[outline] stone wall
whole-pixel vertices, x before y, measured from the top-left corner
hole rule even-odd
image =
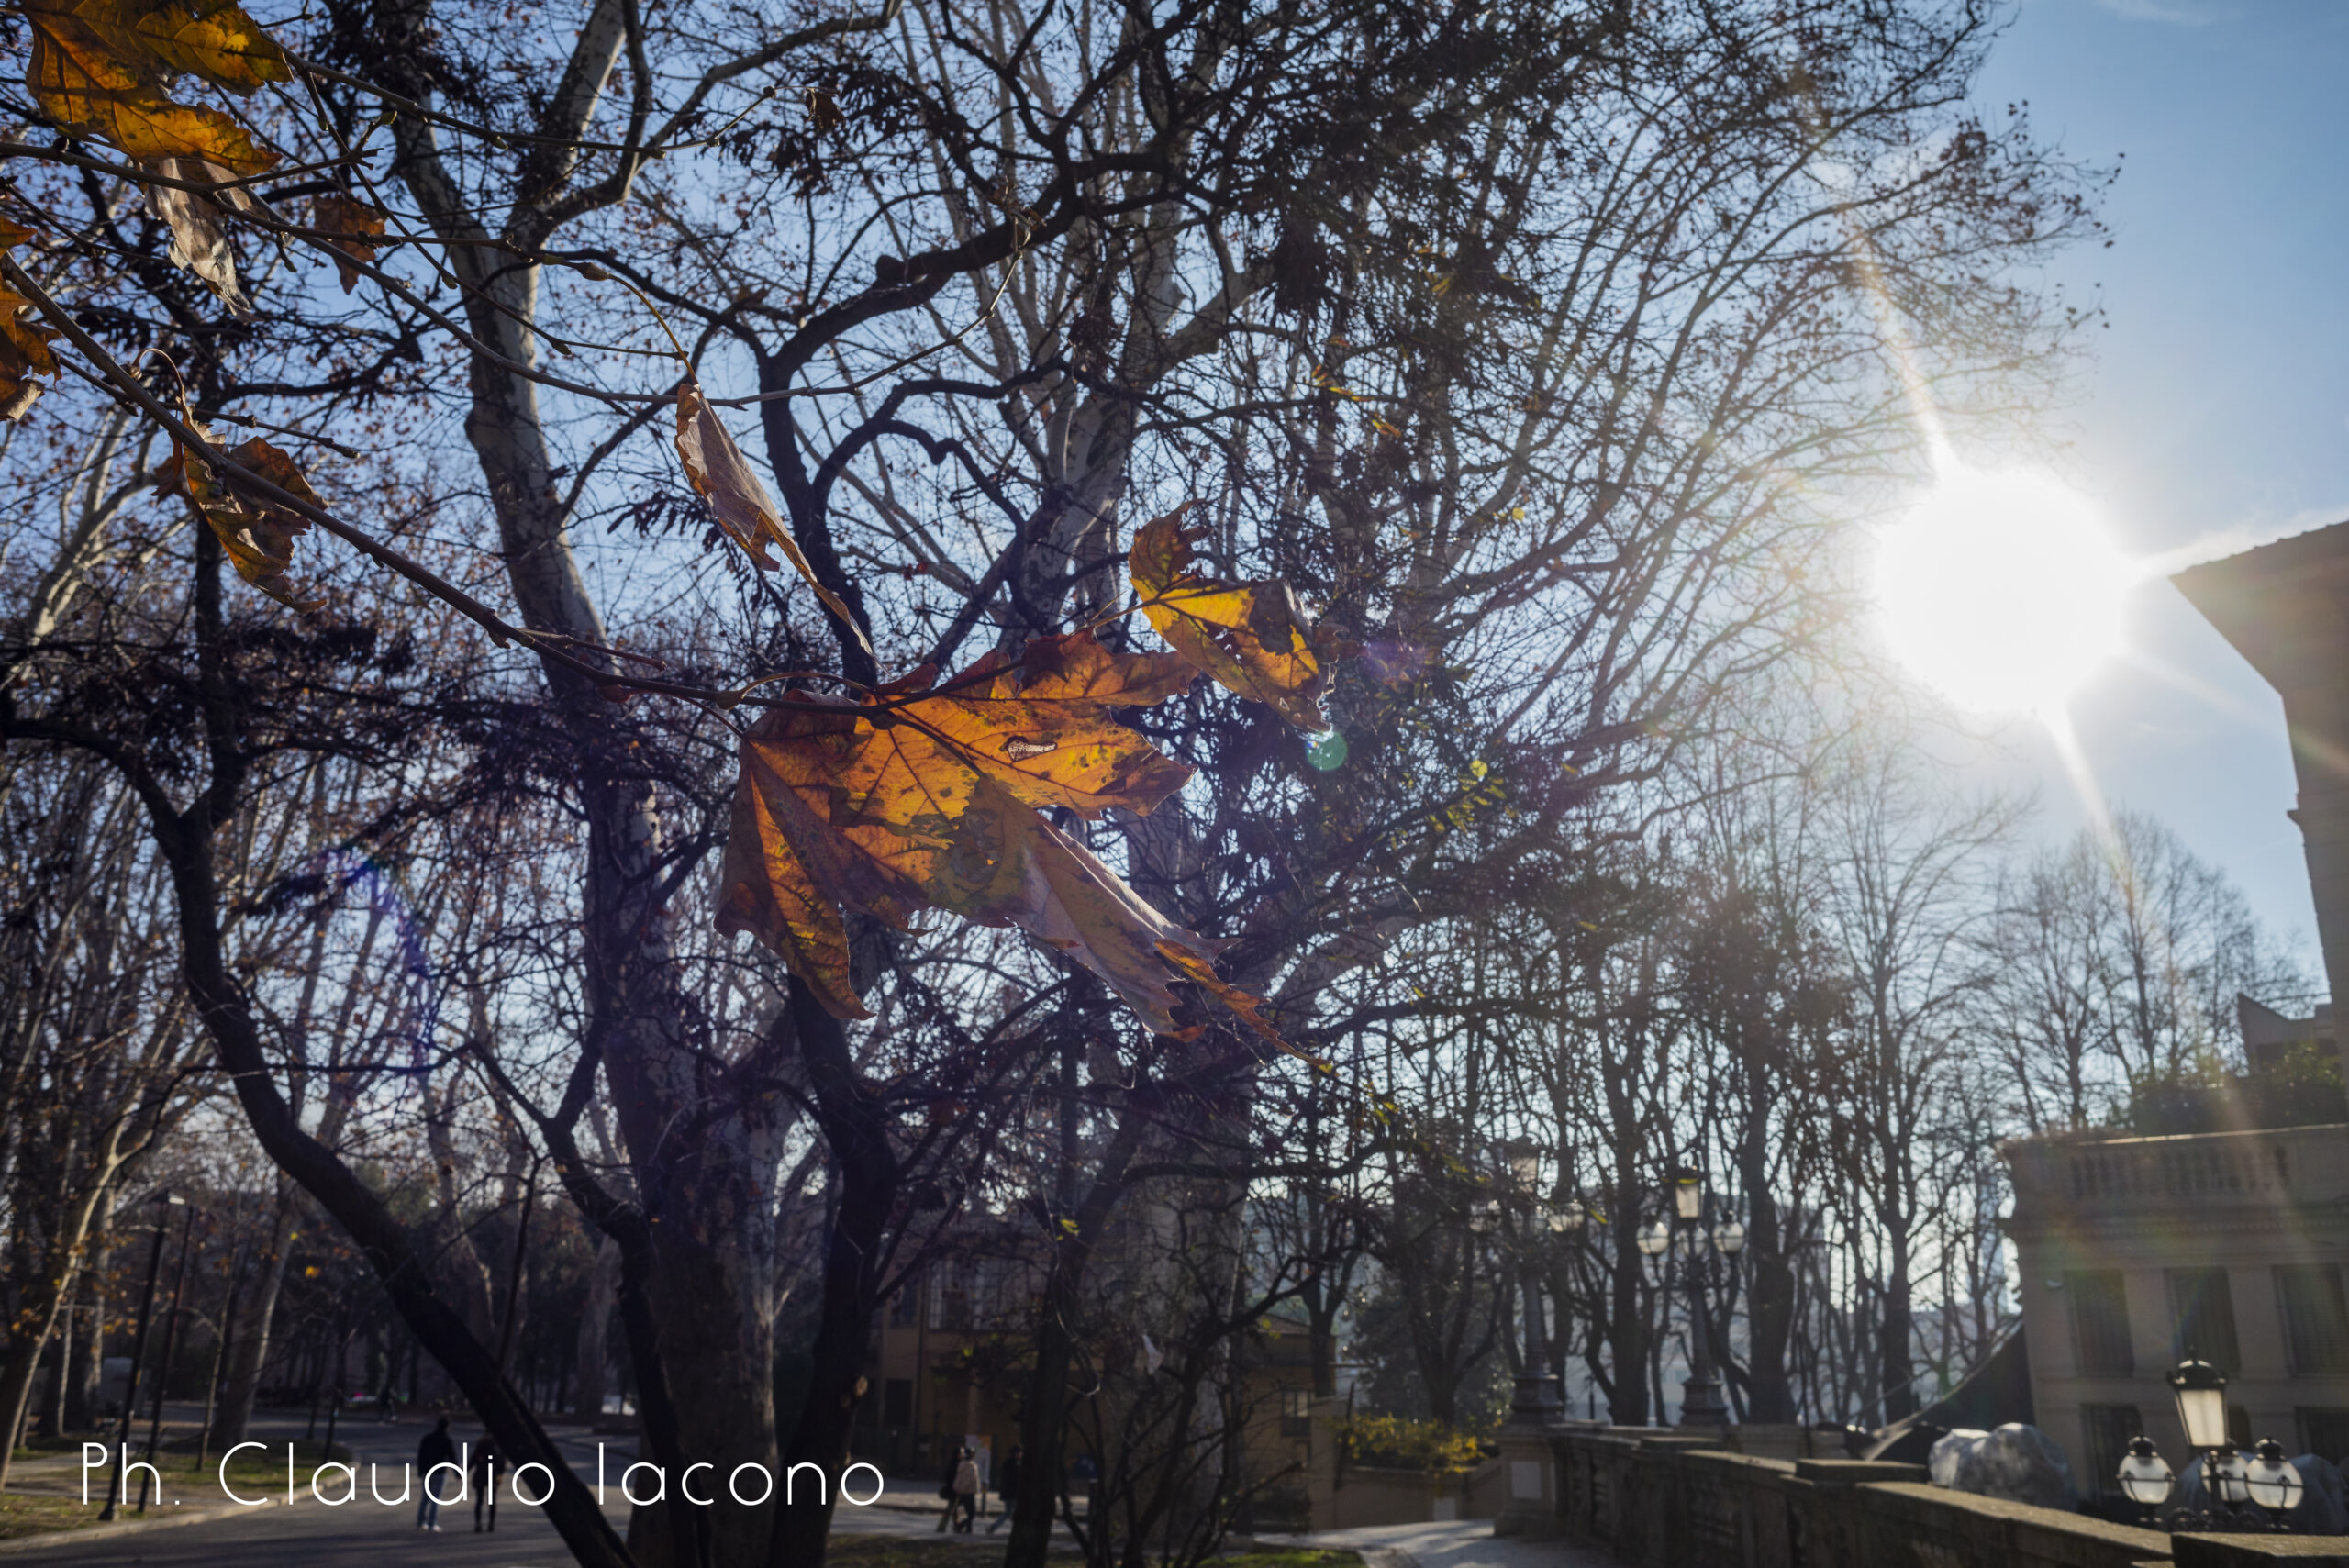
[[[2318,1562],[2347,1542],[2288,1538],[2180,1537],[1930,1486],[1922,1466],[1830,1459],[1776,1460],[1730,1451],[1718,1439],[1636,1434],[1599,1427],[1505,1429],[1502,1460],[1512,1467],[1511,1505],[1497,1525],[1497,1532],[1554,1537],[1603,1549],[1627,1568],[2252,1568],[2288,1552],[2299,1563]]]

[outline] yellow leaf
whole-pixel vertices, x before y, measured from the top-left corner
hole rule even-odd
[[[45,5],[28,7],[24,13],[33,34],[27,85],[45,114],[63,125],[102,138],[136,161],[170,157],[196,157],[245,177],[265,172],[278,159],[257,147],[249,133],[218,110],[174,103],[163,93],[164,68],[149,49],[117,48],[93,29],[75,11]]]
[[[720,528],[745,549],[761,570],[776,569],[765,545],[774,543],[835,617],[870,652],[870,644],[845,604],[819,582],[759,478],[696,382],[688,379],[679,392],[676,447],[692,487],[709,503]]]
[[[1330,728],[1318,704],[1327,680],[1315,629],[1286,582],[1230,584],[1194,571],[1192,544],[1179,527],[1183,508],[1148,523],[1137,535],[1129,560],[1130,578],[1152,626],[1175,649],[1220,684],[1244,697],[1265,703],[1292,723],[1316,732]]]
[[[826,1010],[844,1018],[869,1018],[852,986],[846,929],[838,906],[819,890],[777,820],[776,804],[755,778],[746,751],[745,767],[738,787],[721,871],[724,897],[716,917],[717,929],[727,934],[746,930],[783,958],[791,970],[813,986]],[[781,793],[783,810],[792,810],[794,796]]]
[[[214,85],[244,95],[267,83],[292,81],[289,61],[275,41],[232,0],[210,0],[148,6],[117,0],[81,0],[74,12],[99,36],[113,44],[120,38],[125,54],[141,46],[168,72],[191,73]]]

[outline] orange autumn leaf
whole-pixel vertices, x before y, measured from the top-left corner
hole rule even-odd
[[[766,551],[770,542],[781,550],[793,567],[838,619],[870,652],[870,645],[846,605],[819,581],[760,479],[696,383],[689,378],[679,390],[676,448],[693,488],[708,502],[720,529],[740,545],[761,570],[774,570],[776,564]]]
[[[1179,527],[1185,507],[1152,521],[1138,532],[1129,557],[1130,574],[1146,617],[1163,638],[1219,684],[1240,695],[1266,704],[1293,724],[1313,731],[1330,728],[1318,704],[1328,679],[1315,628],[1286,583],[1228,584],[1196,570],[1191,538]]]
[[[838,1017],[866,1017],[849,972],[842,906],[858,908],[902,928],[925,907],[1023,930],[1097,974],[1155,1030],[1173,1032],[1174,984],[1211,971],[1217,943],[1174,924],[1037,808],[1059,806],[1091,818],[1114,806],[1144,814],[1182,786],[1190,771],[1163,756],[1111,710],[1162,702],[1196,678],[1176,655],[1115,653],[1086,633],[1038,639],[1016,663],[993,653],[957,679],[934,686],[925,671],[859,703],[774,709],[746,735],[718,924],[723,931],[749,930],[779,953]]]
[[[378,252],[370,241],[385,234],[387,216],[368,203],[346,195],[330,194],[317,197],[312,202],[309,227],[323,233],[344,237],[328,241],[334,249],[351,261],[337,261],[341,290],[347,295],[353,291],[361,274],[350,262],[373,263]]]
[[[219,110],[173,102],[166,90],[176,76],[186,72],[233,92],[249,92],[264,82],[291,79],[284,52],[234,5],[145,5],[134,0],[30,0],[20,8],[33,34],[26,84],[44,112],[61,124],[107,140],[133,159],[200,158],[239,175],[264,173],[278,160],[258,147],[246,130]]]
[[[44,389],[33,377],[56,375],[59,368],[49,344],[58,334],[39,322],[36,306],[4,284],[0,284],[0,419],[20,420]],[[0,250],[11,250],[32,238],[31,231],[0,217]]]
[[[289,575],[295,537],[310,529],[309,520],[273,498],[262,495],[239,474],[216,469],[197,452],[177,444],[163,474],[164,488],[176,490],[192,502],[245,581],[292,608],[309,610],[324,603],[322,598],[305,596],[302,585]],[[228,462],[306,501],[317,505],[317,496],[289,456],[258,437],[226,452]]]

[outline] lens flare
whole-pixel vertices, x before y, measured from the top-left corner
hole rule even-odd
[[[2017,473],[1986,473],[1952,466],[1899,524],[1882,534],[1876,563],[1876,589],[1883,633],[1893,652],[1916,677],[1961,706],[1978,711],[2052,715],[2123,645],[2123,600],[2141,572],[2113,546],[2091,502],[2050,477]]]

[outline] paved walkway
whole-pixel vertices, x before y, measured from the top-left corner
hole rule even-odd
[[[1263,1543],[1353,1549],[1363,1555],[1367,1568],[1616,1568],[1611,1558],[1598,1551],[1567,1546],[1564,1542],[1494,1537],[1490,1519],[1457,1522],[1404,1525],[1328,1531],[1286,1537],[1260,1536]]]
[[[414,1529],[414,1507],[324,1506],[304,1493],[293,1506],[220,1508],[208,1484],[185,1496],[165,1497],[139,1522],[0,1543],[0,1568],[56,1564],[118,1565],[136,1562],[150,1568],[218,1568],[224,1562],[256,1568],[573,1568],[575,1562],[538,1508],[502,1507],[495,1534],[473,1534],[470,1508],[459,1504],[442,1509],[443,1534],[420,1536]],[[896,1480],[872,1507],[837,1508],[833,1534],[929,1535],[940,1507],[932,1484]],[[389,1426],[362,1416],[339,1423],[337,1443],[350,1448],[363,1474],[370,1462],[383,1465],[387,1484],[395,1484],[427,1426],[411,1418]],[[553,1427],[549,1433],[583,1477],[593,1478],[598,1441],[607,1446],[615,1464],[633,1451],[632,1437],[598,1437],[577,1427]],[[53,1461],[19,1462],[10,1481],[30,1474],[25,1489],[77,1495],[81,1479],[78,1454]],[[275,1446],[301,1434],[306,1418],[300,1413],[257,1413],[251,1435]],[[617,1529],[626,1529],[628,1508],[615,1487],[605,1511]],[[173,1419],[192,1426],[197,1411],[166,1407]],[[459,1425],[458,1438],[477,1439],[478,1426]]]

